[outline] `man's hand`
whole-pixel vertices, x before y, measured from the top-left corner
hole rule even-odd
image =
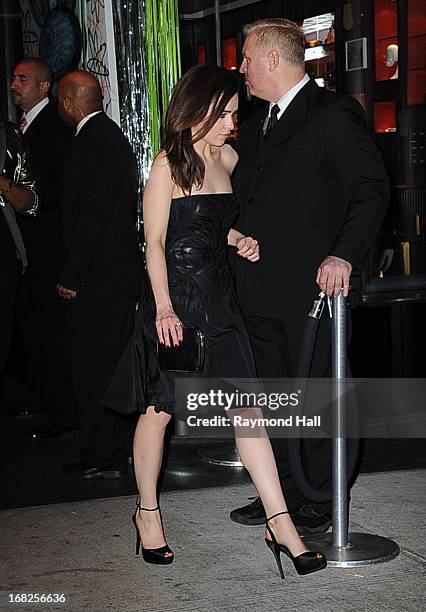
[[[60,296],[61,297],[68,300],[76,298],[77,294],[75,291],[68,289],[64,287],[60,284],[58,283],[56,287],[57,291]]]
[[[327,256],[319,266],[317,274],[316,281],[322,291],[323,291],[329,296],[338,296],[341,289],[343,288],[343,294],[346,298],[349,292],[349,285],[350,275],[352,271],[352,265],[344,259],[334,256]]]

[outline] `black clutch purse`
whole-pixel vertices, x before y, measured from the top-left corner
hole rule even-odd
[[[168,348],[164,345],[157,342],[157,350],[159,366],[161,370],[181,372],[197,372],[201,371],[204,365],[205,349],[205,340],[203,332],[197,328],[185,327],[183,330],[183,340],[181,344],[177,346],[171,346]]]

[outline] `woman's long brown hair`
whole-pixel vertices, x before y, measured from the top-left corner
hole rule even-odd
[[[193,145],[204,137],[220,117],[229,101],[238,92],[239,82],[235,73],[212,64],[196,65],[188,71],[174,88],[165,117],[163,147],[169,162],[172,180],[181,188],[184,193],[190,193],[193,187],[200,188],[204,182],[205,168],[204,162],[194,149]],[[200,125],[196,133],[192,134],[191,128]]]

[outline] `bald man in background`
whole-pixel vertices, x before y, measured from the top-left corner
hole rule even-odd
[[[64,260],[64,247],[60,222],[62,175],[64,166],[74,143],[74,130],[66,127],[60,120],[55,103],[50,99],[52,80],[52,71],[49,65],[37,58],[27,58],[16,64],[10,86],[12,102],[23,111],[19,127],[31,155],[32,162],[40,178],[40,206],[37,216],[20,216],[19,221],[26,246],[29,264],[20,286],[19,317],[28,351],[29,359],[27,382],[28,395],[21,415],[29,416],[40,411],[48,413],[50,421],[31,432],[32,439],[50,439],[68,432],[75,424],[72,415],[74,411],[67,343],[64,305],[56,293],[56,282]]]
[[[63,470],[87,479],[100,477],[117,478],[126,473],[131,438],[130,423],[124,415],[114,413],[103,406],[101,400],[120,356],[130,338],[137,299],[139,293],[142,268],[136,234],[136,219],[138,176],[136,159],[128,142],[118,126],[103,113],[101,89],[95,77],[87,72],[79,70],[64,75],[58,83],[58,112],[65,123],[76,126],[75,146],[65,169],[63,188],[63,228],[67,253],[64,267],[60,276],[57,288],[59,295],[67,301],[70,333],[73,381],[82,441],[81,460],[63,465]]]

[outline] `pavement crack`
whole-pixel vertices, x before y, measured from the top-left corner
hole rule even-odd
[[[32,575],[34,578],[38,577],[54,575],[63,574],[76,573],[101,573],[99,574],[108,573],[116,573],[115,569],[86,568],[85,568],[69,568],[71,569],[57,570],[51,571],[34,574]]]
[[[410,549],[405,547],[401,547],[401,552],[402,552],[414,560],[420,562],[421,564],[425,564],[426,562],[426,558],[425,556],[415,552]]]

